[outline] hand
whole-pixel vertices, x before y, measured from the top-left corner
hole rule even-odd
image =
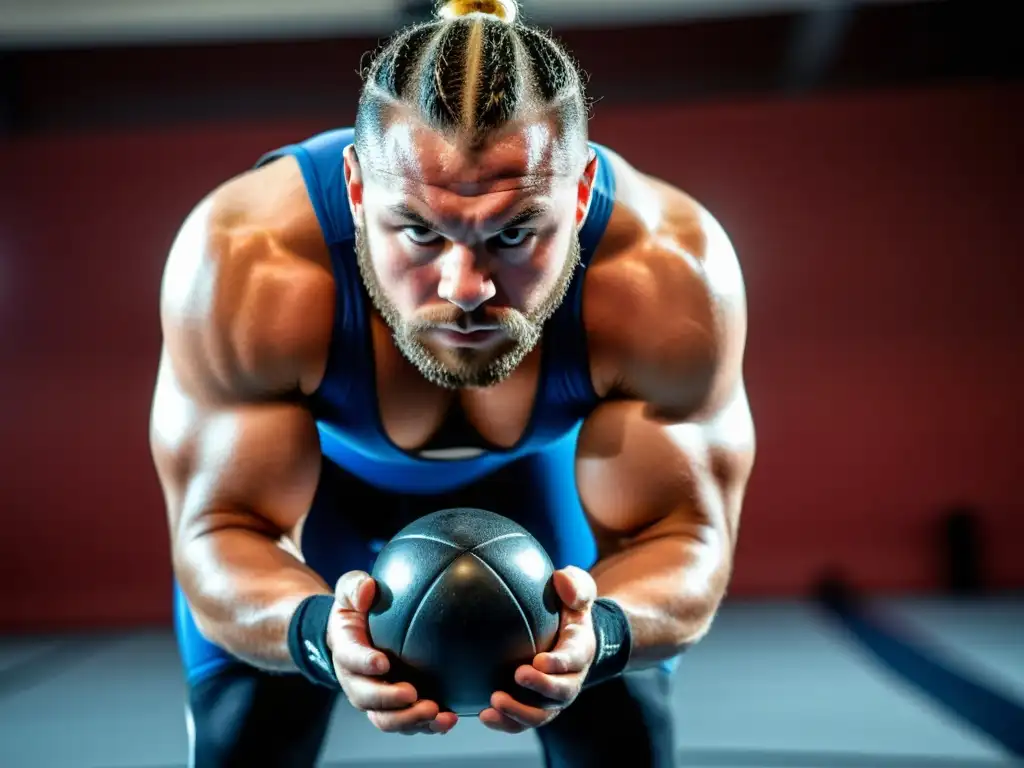
[[[441,712],[437,703],[419,699],[415,688],[407,682],[389,683],[382,678],[390,668],[389,658],[371,645],[369,638],[367,617],[376,589],[376,582],[366,572],[355,571],[344,574],[338,581],[335,590],[335,607],[328,626],[327,645],[331,650],[335,671],[348,701],[358,710],[366,712],[371,723],[381,731],[410,735],[420,733],[448,733],[459,720],[453,712]]]
[[[480,713],[479,720],[489,728],[508,733],[516,733],[543,726],[550,722],[578,697],[596,651],[596,640],[592,623],[591,608],[597,595],[596,585],[589,573],[571,566],[553,573],[554,588],[563,604],[556,646],[550,651],[536,654],[531,665],[520,666],[515,673],[515,681],[521,686],[541,695],[551,703],[541,708],[527,705],[515,700],[509,692],[499,691],[491,696],[491,707]]]

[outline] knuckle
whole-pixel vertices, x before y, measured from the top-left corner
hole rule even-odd
[[[341,670],[341,676],[348,680],[354,676],[358,675],[360,671],[357,665],[354,665],[347,643],[343,644],[339,643],[338,650],[334,655],[334,660],[335,666]]]
[[[368,713],[371,708],[366,705],[366,703],[356,698],[349,696],[348,700],[351,706],[359,712]]]
[[[355,692],[351,693],[346,693],[346,695],[350,704],[358,711],[363,712],[368,712],[372,710],[371,702],[367,702],[366,697]]]
[[[563,704],[567,702],[571,699],[571,691],[565,686],[553,686],[545,695],[554,702],[559,704]]]

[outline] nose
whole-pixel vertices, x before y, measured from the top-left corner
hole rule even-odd
[[[441,298],[457,306],[465,312],[471,312],[495,296],[496,290],[490,275],[480,269],[477,258],[471,250],[460,246],[455,246],[443,258],[438,293]]]

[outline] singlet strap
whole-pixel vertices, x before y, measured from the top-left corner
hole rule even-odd
[[[319,223],[328,245],[348,242],[354,239],[354,227],[344,175],[344,150],[352,143],[354,131],[350,129],[341,129],[321,134],[300,144],[293,144],[281,147],[263,155],[256,164],[257,168],[285,156],[293,156],[299,164]]]
[[[353,141],[354,131],[350,128],[328,131],[297,144],[286,145],[263,155],[255,167],[260,167],[284,156],[294,157],[299,164],[310,200],[329,250],[336,289],[336,309],[326,371],[319,388],[311,399],[317,412],[344,401],[361,388],[354,379],[362,376],[364,365],[358,365],[358,374],[353,374],[351,367],[356,360],[361,364],[367,354],[368,321],[363,300],[361,279],[353,245],[355,233],[344,175],[344,151]]]
[[[545,358],[546,398],[551,406],[570,410],[582,415],[590,411],[599,398],[593,387],[586,331],[583,320],[583,294],[586,273],[604,236],[614,208],[616,192],[616,180],[604,146],[592,144],[599,160],[587,218],[580,232],[580,264],[563,303],[549,321],[545,331]]]

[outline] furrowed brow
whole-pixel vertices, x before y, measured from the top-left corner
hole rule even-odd
[[[439,228],[435,223],[431,222],[404,203],[399,203],[388,207],[389,212],[395,216],[410,221],[415,225],[430,230],[435,230]]]
[[[431,221],[404,203],[397,203],[387,207],[391,215],[405,220],[416,226],[433,231],[438,231],[442,228],[435,222]],[[501,224],[501,229],[511,229],[521,227],[547,214],[548,209],[543,206],[532,204],[523,208]],[[501,221],[500,217],[495,217],[496,222]]]

